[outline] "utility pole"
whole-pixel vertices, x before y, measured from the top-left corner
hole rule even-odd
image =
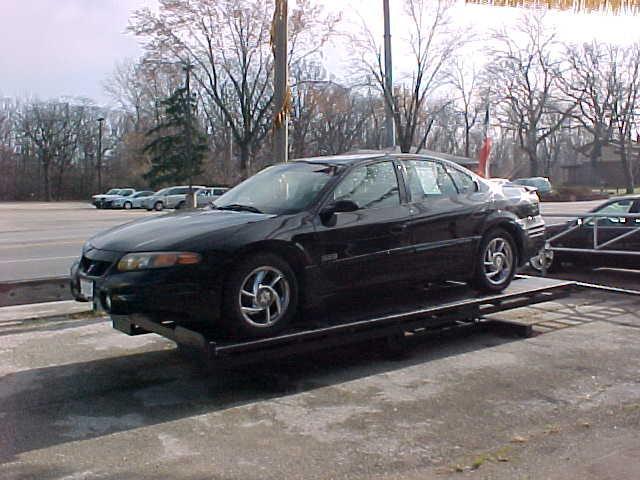
[[[393,108],[390,102],[393,98],[392,54],[391,45],[390,9],[389,4],[389,0],[383,0],[384,20],[384,42],[385,64],[385,104],[386,109],[385,128],[385,147],[390,148],[395,147],[395,126],[394,121]]]
[[[193,156],[192,133],[191,99],[190,82],[190,73],[193,67],[193,66],[189,60],[183,67],[186,74],[185,79],[185,93],[186,97],[185,102],[186,124],[185,132],[186,150],[188,166],[188,192],[186,200],[186,208],[193,209],[196,205],[195,193],[193,190]]]
[[[104,117],[97,118],[99,131],[98,136],[97,161],[98,185],[98,192],[102,194],[102,141],[103,123],[105,119]]]
[[[288,0],[275,0],[275,10],[273,22],[273,36],[272,41],[275,67],[274,84],[274,104],[275,108],[274,129],[274,136],[273,155],[276,162],[288,162],[288,110],[289,106],[288,95],[288,62],[287,58],[288,48]]]

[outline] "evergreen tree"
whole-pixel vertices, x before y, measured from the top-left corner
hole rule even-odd
[[[186,88],[178,88],[171,96],[161,102],[165,110],[165,114],[163,122],[147,132],[147,136],[154,138],[144,147],[144,152],[151,155],[151,169],[143,176],[154,187],[165,184],[181,184],[202,174],[202,161],[208,149],[207,139],[193,120],[196,103],[194,98],[187,100],[187,93]],[[191,145],[189,145],[189,134],[191,138]]]

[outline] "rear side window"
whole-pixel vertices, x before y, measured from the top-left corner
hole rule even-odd
[[[476,184],[471,176],[455,168],[448,168],[449,173],[453,179],[458,190],[462,194],[474,193],[476,190]]]
[[[405,162],[407,174],[407,181],[412,200],[415,202],[420,202],[432,197],[455,196],[458,192],[450,176],[441,164],[436,162],[425,160],[410,160]]]
[[[334,201],[341,200],[350,200],[357,204],[360,209],[391,207],[400,205],[400,200],[398,184],[393,162],[381,162],[379,163],[357,167],[348,174],[340,183],[334,191],[333,196]]]

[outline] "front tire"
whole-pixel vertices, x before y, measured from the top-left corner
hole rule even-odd
[[[506,231],[502,229],[494,229],[487,233],[483,238],[480,246],[479,253],[476,259],[475,271],[472,283],[473,287],[481,292],[494,293],[500,292],[509,286],[515,274],[517,266],[518,258],[517,250],[512,236]]]
[[[238,338],[261,338],[273,336],[286,328],[297,313],[298,303],[298,283],[294,272],[288,263],[275,254],[257,254],[249,257],[239,262],[226,280],[224,286],[221,324],[226,334]]]
[[[155,203],[153,208],[154,208],[155,211],[162,211],[164,208],[163,202],[159,201]]]
[[[123,208],[127,210],[132,209],[132,203],[130,202],[125,202],[123,206]]]

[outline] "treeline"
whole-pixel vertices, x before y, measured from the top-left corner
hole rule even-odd
[[[517,23],[487,36],[475,34],[453,22],[450,1],[403,0],[407,41],[396,35],[393,53],[411,57],[411,68],[396,73],[392,89],[385,85],[381,39],[366,28],[345,34],[340,16],[328,13],[314,0],[290,1],[290,158],[383,148],[385,108],[393,111],[397,143],[402,152],[432,150],[475,158],[483,138],[486,110],[490,115],[488,134],[493,138],[492,169],[493,176],[546,175],[563,182],[563,166],[586,166],[597,171],[605,149],[612,146],[625,189],[635,188],[640,82],[640,44],[623,46],[600,43],[563,44],[540,13],[525,13]],[[149,183],[143,176],[154,167],[145,148],[166,119],[165,100],[184,87],[186,68],[190,69],[194,128],[204,134],[207,147],[197,183],[232,185],[271,162],[271,128],[273,120],[273,69],[270,36],[273,3],[256,0],[161,0],[159,11],[141,10],[132,15],[130,31],[144,42],[145,54],[139,59],[121,62],[103,85],[114,105],[106,110],[85,99],[48,100],[24,99],[0,99],[0,199],[60,199],[85,198],[98,190],[116,186],[144,187]],[[351,64],[339,78],[327,70],[321,53],[334,38],[337,45],[348,45]],[[600,185],[604,180],[592,177],[592,185]]]

